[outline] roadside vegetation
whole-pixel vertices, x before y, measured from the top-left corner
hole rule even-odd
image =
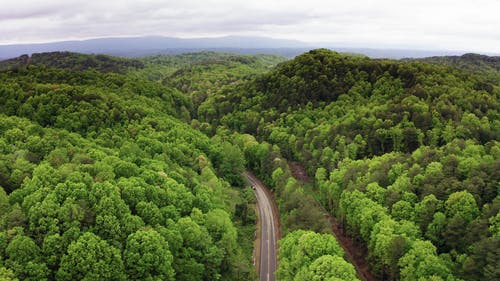
[[[278,260],[277,280],[357,280],[356,272],[332,234],[328,215],[334,216],[345,234],[368,253],[367,262],[373,275],[382,280],[500,280],[500,115],[500,77],[497,58],[469,54],[461,57],[445,57],[416,60],[377,60],[320,49],[308,52],[286,62],[283,57],[266,55],[248,56],[210,52],[148,57],[134,60],[67,53],[41,54],[0,62],[0,276],[5,280],[254,280],[256,276],[252,262],[255,197],[240,175],[249,168],[273,190],[280,213],[282,232]],[[310,181],[295,180],[290,163],[297,162],[306,168]]]
[[[445,65],[416,61],[405,62],[346,56],[326,50],[314,50],[282,64],[274,70],[251,81],[221,90],[218,94],[210,96],[198,109],[199,122],[208,122],[211,128],[221,127],[255,136],[256,140],[268,143],[271,164],[280,153],[285,159],[302,162],[315,179],[315,196],[342,224],[347,233],[367,249],[372,271],[383,280],[494,280],[499,278],[499,254],[498,212],[500,205],[498,194],[500,147],[499,104],[500,86],[490,77],[498,77],[498,70],[486,68],[487,75],[472,72],[466,67],[454,68],[456,57]],[[284,172],[282,160],[280,166],[267,164],[260,175],[275,188],[281,201],[288,197],[280,195],[282,182],[276,181]],[[470,56],[463,56],[463,65],[470,65]],[[488,63],[491,59],[479,56],[474,58]],[[301,190],[289,184],[288,190]],[[301,208],[298,212],[309,212],[308,208]],[[315,228],[312,219],[308,226]]]

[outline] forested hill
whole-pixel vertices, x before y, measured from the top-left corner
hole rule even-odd
[[[413,91],[415,96],[421,95],[420,98],[426,98],[428,94],[422,90],[425,79],[445,75],[462,81],[467,80],[473,90],[483,90],[491,94],[493,87],[492,82],[482,79],[469,77],[471,73],[452,68],[440,67],[418,62],[401,62],[390,60],[374,60],[364,57],[356,57],[343,55],[326,50],[320,49],[299,56],[293,60],[285,62],[277,69],[256,79],[253,83],[248,83],[239,87],[236,91],[228,90],[224,95],[236,100],[242,100],[240,93],[245,92],[245,100],[237,110],[243,110],[258,104],[268,108],[275,108],[280,111],[286,111],[290,108],[298,108],[309,103],[316,105],[322,102],[327,103],[337,100],[341,94],[369,96],[385,97],[389,99],[396,95],[398,90],[408,93]],[[227,105],[227,100],[216,101]],[[392,87],[392,89],[383,89],[383,87]]]
[[[223,86],[272,69],[276,65],[284,61],[283,57],[272,55],[239,56],[235,55],[222,53],[205,52],[196,54],[186,54],[182,56],[175,56],[181,60],[186,57],[185,61],[190,63],[179,63],[179,68],[169,76],[163,79],[163,83],[174,86],[185,93],[192,93],[195,91],[208,92],[207,95],[217,91]]]
[[[248,82],[226,88],[208,98],[198,109],[198,120],[210,123],[212,128],[222,127],[256,136],[258,140],[269,142],[275,151],[280,151],[287,159],[301,162],[315,178],[315,196],[339,221],[349,236],[368,249],[368,260],[374,273],[384,280],[500,280],[500,214],[500,201],[498,185],[500,181],[500,85],[489,77],[469,70],[415,61],[376,60],[345,56],[328,50],[320,49],[303,54]],[[283,180],[283,164],[273,170],[259,169],[260,176],[272,185],[286,205],[293,182]],[[487,69],[499,67],[493,58]]]
[[[233,81],[252,75],[259,74],[269,70],[279,63],[285,61],[284,57],[276,55],[268,55],[264,54],[256,55],[237,55],[230,53],[207,51],[202,52],[188,53],[177,55],[161,55],[144,57],[139,60],[144,63],[145,68],[137,71],[137,74],[154,81],[160,81],[164,83],[172,83],[172,78],[185,76],[186,78],[193,78],[192,86],[203,86],[209,84],[217,84],[221,85],[229,79]],[[179,87],[186,93],[190,91],[185,87]],[[200,77],[202,72],[208,77]],[[216,91],[213,86],[211,91]],[[198,80],[203,79],[203,81]]]
[[[417,59],[404,59],[404,61],[419,61],[438,65],[442,65],[447,66],[452,68],[456,68],[468,71],[476,74],[480,74],[484,79],[493,83],[500,84],[500,56],[489,56],[476,54],[472,53],[468,53],[461,56],[450,56],[432,57]]]
[[[233,145],[220,139],[211,139],[188,125],[190,100],[177,90],[133,75],[116,73],[137,62],[127,60],[103,61],[102,57],[71,54],[46,54],[44,59],[29,66],[0,72],[0,280],[251,280],[254,270],[251,264],[252,231],[255,217],[249,210],[254,199],[251,189],[243,189],[241,179],[244,161],[241,151]],[[89,59],[98,62],[96,68],[84,70]],[[245,228],[250,227],[250,233],[244,233]]]
[[[438,56],[425,58],[415,59],[414,60],[432,63],[436,64],[440,64],[472,71],[473,72],[484,73],[489,71],[494,72],[500,72],[500,56],[489,56],[471,53],[460,56]],[[413,60],[411,59],[405,59],[408,60]]]
[[[145,68],[132,71],[133,74],[177,89],[189,97],[193,104],[190,116],[197,117],[197,107],[208,98],[207,97],[219,91],[228,85],[241,83],[251,79],[257,75],[267,72],[272,69],[278,64],[285,61],[285,57],[274,55],[268,55],[264,54],[256,55],[237,55],[230,53],[226,53],[207,51],[195,53],[189,53],[178,55],[163,55],[147,57],[141,59],[145,66]]]
[[[209,62],[221,62],[225,60],[240,62],[247,64],[251,64],[259,61],[265,64],[269,67],[285,60],[283,56],[266,54],[256,55],[238,55],[231,53],[208,51],[200,51],[202,52],[186,53],[175,55],[162,55],[148,56],[141,59],[147,66],[164,66],[169,67],[172,69],[176,69],[193,65],[203,64]]]
[[[454,58],[433,58],[430,62],[414,61],[376,60],[319,49],[307,52],[289,61],[275,55],[241,56],[209,52],[172,56],[155,56],[135,60],[68,53],[46,53],[0,63],[0,186],[0,280],[253,280],[254,268],[251,263],[255,219],[253,190],[244,187],[240,172],[249,167],[272,188],[278,205],[283,242],[280,246],[277,276],[281,281],[324,279],[357,280],[353,266],[344,260],[345,254],[331,234],[331,225],[324,215],[326,209],[355,244],[366,250],[368,267],[381,280],[483,281],[500,279],[500,196],[500,86],[495,58],[466,55],[453,64]],[[309,175],[295,180],[289,161],[296,167],[305,166]],[[460,66],[464,60],[474,68]]]
[[[51,52],[49,53],[35,53],[30,56],[26,55],[23,55],[17,58],[0,61],[0,70],[18,69],[26,67],[30,65],[52,67],[71,70],[87,70],[91,69],[102,72],[110,72],[125,73],[131,68],[136,69],[144,67],[143,63],[137,60],[126,59],[104,55],[90,55],[68,52]]]

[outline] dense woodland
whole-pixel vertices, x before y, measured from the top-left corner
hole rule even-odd
[[[254,280],[256,275],[251,264],[255,218],[253,193],[242,180],[241,171],[251,169],[272,188],[280,210],[282,232],[278,260],[277,280],[358,280],[353,266],[346,261],[344,253],[332,234],[324,210],[337,218],[346,233],[367,251],[371,271],[382,280],[500,280],[500,102],[500,77],[497,58],[469,54],[461,57],[444,57],[419,60],[378,60],[321,49],[311,51],[286,62],[281,57],[268,55],[248,56],[209,52],[169,56],[154,56],[135,60],[68,53],[37,54],[0,63],[0,213],[0,275],[3,280]],[[297,161],[307,168],[311,180],[304,183],[292,177],[290,162]]]
[[[499,84],[491,81],[498,81],[499,73],[486,68],[487,75],[451,67],[455,62],[455,58],[444,67],[440,61],[432,64],[415,61],[405,62],[348,56],[325,50],[314,50],[282,64],[274,70],[251,81],[222,90],[219,94],[210,96],[198,109],[200,122],[209,122],[212,128],[223,126],[229,129],[253,135],[260,141],[268,142],[287,159],[302,162],[315,178],[314,189],[316,197],[343,225],[346,232],[367,248],[372,271],[383,280],[494,280],[500,279],[499,187],[500,155]],[[287,182],[276,183],[277,175],[284,173],[280,166],[273,171],[266,169],[260,170],[260,176],[277,189],[277,193],[290,189]],[[469,65],[469,56],[464,56],[463,65]]]
[[[82,54],[67,52],[54,52],[52,53],[35,53],[30,56],[26,55],[0,62],[0,70],[13,70],[25,68],[30,65],[35,66],[41,66],[71,70],[87,70],[92,69],[101,72],[112,72],[123,73],[127,72],[131,69],[140,69],[144,68],[144,63],[138,60],[126,59],[104,55],[99,55],[91,56]]]
[[[0,73],[0,230],[0,275],[2,280],[247,280],[252,278],[251,251],[255,215],[250,211],[254,202],[251,191],[243,189],[240,173],[244,170],[244,160],[239,150],[230,143],[212,139],[187,125],[191,103],[180,91],[134,76],[88,69],[86,62],[96,59],[90,55],[88,60],[75,60],[70,68],[32,65]],[[60,54],[45,54],[47,60],[58,60]]]
[[[500,83],[498,72],[500,72],[500,56],[489,56],[476,54],[472,53],[468,53],[461,56],[450,56],[432,57],[417,59],[404,59],[407,61],[420,61],[439,65],[443,65],[455,68],[466,70],[474,73],[481,74],[482,78],[490,81],[497,84]]]

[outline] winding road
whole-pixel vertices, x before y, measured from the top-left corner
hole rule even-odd
[[[260,222],[261,223],[260,244],[260,253],[257,259],[259,262],[259,273],[261,281],[276,281],[274,274],[276,272],[277,264],[277,243],[279,232],[276,219],[277,215],[274,208],[272,199],[269,195],[267,187],[257,178],[250,172],[247,171],[244,172],[244,176],[255,191],[258,205]]]

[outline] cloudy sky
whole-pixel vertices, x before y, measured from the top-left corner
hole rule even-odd
[[[156,35],[183,37],[211,37],[229,35],[254,35],[299,40],[309,42],[327,42],[334,46],[378,48],[401,48],[435,50],[453,50],[500,53],[500,0],[314,0],[123,0],[0,0],[0,44],[44,42],[101,37],[114,37]]]

